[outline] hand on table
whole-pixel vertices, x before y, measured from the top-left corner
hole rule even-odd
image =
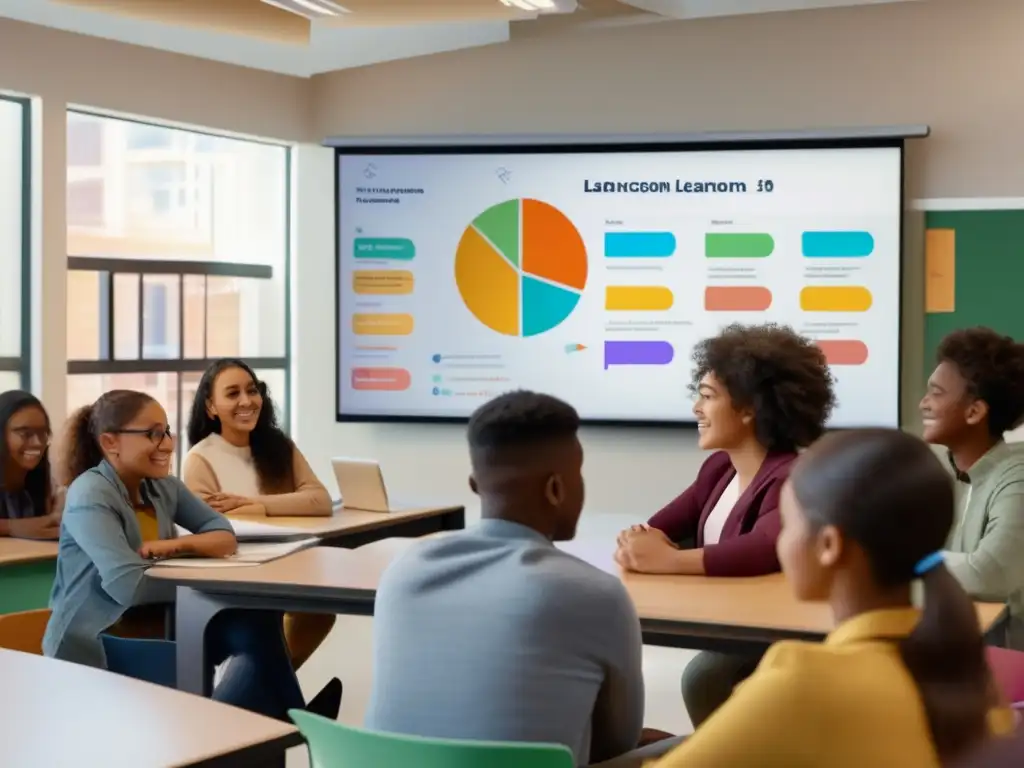
[[[618,547],[623,547],[631,535],[636,534],[650,533],[660,537],[666,542],[673,546],[674,544],[664,532],[647,524],[635,524],[620,532],[617,538],[617,543]]]
[[[233,494],[222,493],[218,493],[210,496],[207,501],[210,507],[221,514],[225,514],[242,507],[256,504],[251,499]]]
[[[143,543],[145,544],[137,551],[142,558],[151,560],[168,559],[179,555],[188,553],[190,549],[187,545],[177,539],[167,539]]]
[[[61,513],[52,513],[46,516],[9,520],[8,529],[11,537],[27,539],[44,540],[54,540],[59,538],[61,519]]]
[[[642,530],[631,529],[623,532],[618,539],[618,548],[615,554],[615,561],[626,570],[644,573],[676,573],[679,549],[662,531],[644,526]]]

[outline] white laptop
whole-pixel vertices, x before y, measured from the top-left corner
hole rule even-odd
[[[341,503],[345,508],[373,512],[397,512],[410,507],[404,506],[397,506],[390,502],[380,465],[377,461],[338,457],[332,459],[332,466],[341,496]]]

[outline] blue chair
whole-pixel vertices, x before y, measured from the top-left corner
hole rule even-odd
[[[172,688],[177,688],[176,671],[176,645],[174,641],[147,639],[130,639],[104,634],[101,638],[107,661],[107,669],[112,672],[140,680]]]

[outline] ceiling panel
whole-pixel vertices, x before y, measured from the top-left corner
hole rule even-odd
[[[236,34],[274,41],[305,45],[309,43],[311,26],[307,19],[256,0],[55,0],[60,4],[77,6],[91,10],[175,25]]]

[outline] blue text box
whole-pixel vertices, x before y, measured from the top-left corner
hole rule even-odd
[[[671,257],[676,251],[676,238],[671,232],[606,232],[605,237],[605,257],[610,258],[664,258]]]
[[[870,233],[863,231],[807,231],[802,234],[802,248],[803,256],[809,258],[861,258],[869,256],[874,251],[874,238]]]

